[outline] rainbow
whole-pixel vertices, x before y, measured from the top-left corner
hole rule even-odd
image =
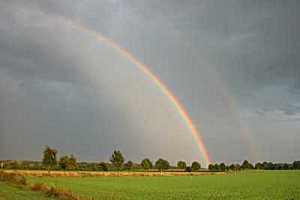
[[[78,30],[82,32],[85,32],[94,37],[99,42],[103,43],[116,50],[121,54],[125,56],[143,72],[147,76],[152,80],[169,99],[172,103],[190,130],[193,136],[196,141],[198,148],[203,155],[207,166],[211,161],[209,154],[201,136],[201,135],[194,124],[193,121],[186,110],[184,106],[172,92],[168,87],[163,81],[159,79],[159,77],[154,74],[147,65],[141,62],[131,53],[127,50],[119,46],[117,43],[97,32],[89,29],[78,22],[75,22],[69,19],[66,19],[68,24],[73,28]]]

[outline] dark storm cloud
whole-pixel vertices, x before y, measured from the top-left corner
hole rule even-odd
[[[164,156],[174,161],[176,156],[172,153],[175,147],[183,149],[177,156],[191,160],[195,158],[199,159],[199,153],[195,144],[191,148],[185,148],[193,142],[191,134],[185,135],[188,131],[179,118],[178,114],[162,94],[150,84],[148,78],[142,76],[130,62],[111,49],[102,45],[93,38],[81,31],[72,29],[63,16],[52,14],[32,5],[14,4],[3,4],[2,9],[11,11],[6,13],[6,18],[12,22],[2,30],[1,45],[0,77],[1,83],[1,100],[0,109],[2,114],[0,118],[1,132],[1,158],[28,159],[38,159],[42,146],[46,144],[59,148],[61,152],[73,152],[84,160],[106,160],[113,148],[121,148],[126,155],[130,155],[132,159],[139,159],[143,156],[152,157]],[[11,149],[12,144],[19,147]],[[137,86],[136,82],[142,83]]]
[[[132,52],[152,69],[174,92],[186,106],[197,126],[202,128],[203,136],[214,160],[237,161],[249,157],[250,145],[245,144],[242,133],[246,126],[249,130],[248,137],[253,144],[257,143],[257,156],[249,159],[266,159],[289,160],[295,159],[300,148],[292,144],[292,140],[285,140],[284,146],[289,146],[290,150],[278,152],[277,156],[270,156],[282,130],[289,129],[285,136],[299,142],[299,135],[295,134],[298,129],[300,106],[299,102],[300,96],[300,45],[299,40],[300,28],[298,24],[300,3],[296,0],[280,1],[282,0],[246,1],[233,0],[225,1],[218,0],[160,1],[142,1],[138,0],[124,1],[113,0],[103,1],[88,0],[84,1],[67,0],[63,1],[35,1],[1,0],[0,5],[0,49],[1,101],[0,106],[10,118],[2,116],[0,123],[5,136],[12,131],[6,119],[15,119],[21,125],[15,129],[23,128],[49,132],[64,132],[70,140],[72,130],[60,127],[55,129],[55,124],[81,125],[80,132],[89,129],[95,136],[97,128],[92,120],[82,120],[94,115],[95,119],[108,120],[94,109],[96,102],[92,100],[96,95],[92,95],[93,91],[88,79],[82,79],[78,70],[85,63],[80,56],[86,53],[78,51],[67,53],[63,51],[76,48],[72,41],[74,33],[54,24],[62,17],[79,21],[92,30],[101,32]],[[70,115],[75,116],[80,113],[83,117],[74,117],[74,121],[67,119],[63,111],[49,115],[52,123],[36,127],[22,118],[17,120],[19,113],[36,115],[35,119],[46,114],[37,111],[43,110],[44,104],[36,104],[41,107],[35,111],[35,102],[46,102],[47,111],[59,104],[67,108]],[[116,118],[109,103],[104,100],[105,114],[112,118]],[[80,147],[85,156],[90,155],[88,148],[89,141],[85,140]],[[24,93],[41,99],[26,101],[19,100]],[[30,13],[43,13],[41,21]],[[13,99],[15,109],[5,109]],[[128,122],[121,118],[116,120],[125,127]],[[270,148],[262,148],[259,141],[265,141]],[[118,133],[114,136],[101,136],[102,141],[107,137],[119,137]],[[131,144],[132,139],[128,138],[124,146]],[[287,123],[280,126],[276,124],[279,120]],[[114,132],[110,125],[105,131]],[[20,112],[24,106],[29,106],[24,112]],[[49,93],[54,99],[48,98]],[[54,34],[58,29],[59,35]],[[95,159],[94,155],[88,159]]]

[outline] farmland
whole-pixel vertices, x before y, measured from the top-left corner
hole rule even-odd
[[[23,187],[17,187],[8,183],[0,182],[0,200],[54,200],[53,198],[47,197],[43,194],[38,192],[28,191],[30,190]]]
[[[136,200],[148,200],[152,199],[161,200],[169,199],[178,200],[203,199],[268,199],[272,200],[279,199],[297,200],[300,199],[300,171],[267,171],[251,170],[237,173],[237,174],[232,173],[225,175],[192,176],[140,177],[60,177],[26,177],[31,184],[38,183],[45,183],[50,186],[72,191],[84,198],[91,198],[105,200],[127,200],[131,199]]]

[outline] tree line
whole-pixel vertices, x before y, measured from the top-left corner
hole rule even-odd
[[[171,166],[168,160],[160,158],[153,163],[150,159],[146,158],[139,163],[135,163],[130,160],[125,163],[125,158],[121,151],[117,150],[113,151],[111,156],[109,162],[78,162],[77,158],[73,155],[65,155],[58,158],[58,152],[56,149],[46,146],[43,152],[43,157],[42,161],[0,161],[0,168],[8,169],[47,170],[70,170],[93,171],[119,171],[123,170],[130,171],[146,171],[157,170],[161,171],[170,170],[192,172],[196,172],[201,170],[201,164],[197,161],[192,162],[192,163],[189,167],[185,161],[178,161],[176,166]],[[292,163],[281,163],[263,162],[259,162],[255,164],[250,163],[250,162],[246,160],[239,164],[231,164],[227,165],[224,163],[215,163],[208,166],[208,171],[235,171],[255,169],[262,170],[283,170],[300,169],[300,161],[295,161]]]
[[[243,164],[233,164],[227,165],[224,163],[217,164],[219,163],[211,164],[207,168],[211,171],[227,171],[231,170],[231,171],[250,170],[254,169],[259,170],[289,170],[300,169],[300,161],[295,161],[292,163],[281,163],[263,162],[258,162],[254,164],[253,164],[246,160],[245,160],[241,163]]]
[[[160,171],[164,171],[173,168],[167,160],[160,158],[153,164],[151,160],[147,158],[143,159],[140,164],[135,163],[130,160],[125,163],[125,158],[120,150],[114,150],[110,158],[110,163],[101,162],[93,165],[92,168],[93,171],[110,171],[117,170],[115,171],[128,170],[136,170],[140,169],[147,170],[155,169]],[[57,150],[49,147],[46,147],[43,153],[43,159],[42,164],[49,169],[57,169],[57,168],[65,170],[89,170],[89,164],[85,162],[86,163],[77,163],[76,159],[73,155],[67,156],[63,156],[57,161]],[[177,168],[184,170],[193,171],[200,171],[201,167],[200,163],[196,161],[193,162],[191,166],[187,166],[186,162],[182,161],[178,161]]]

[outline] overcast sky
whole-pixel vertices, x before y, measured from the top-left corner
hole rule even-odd
[[[112,150],[117,148],[123,151],[127,158],[136,161],[146,157],[153,159],[163,157],[173,162],[177,160],[200,160],[205,164],[190,131],[170,101],[152,81],[122,54],[106,44],[97,41],[93,35],[75,28],[69,22],[80,23],[88,29],[101,33],[132,53],[138,59],[149,67],[173,92],[184,105],[202,136],[212,160],[219,162],[239,162],[245,159],[253,161],[269,160],[279,162],[289,162],[300,158],[300,33],[299,18],[300,1],[294,0],[265,0],[261,1],[219,0],[171,0],[167,1],[153,0],[67,0],[63,1],[47,0],[0,0],[0,159],[40,159],[43,146],[48,145],[59,149],[60,155],[74,153],[81,160],[108,160]]]

